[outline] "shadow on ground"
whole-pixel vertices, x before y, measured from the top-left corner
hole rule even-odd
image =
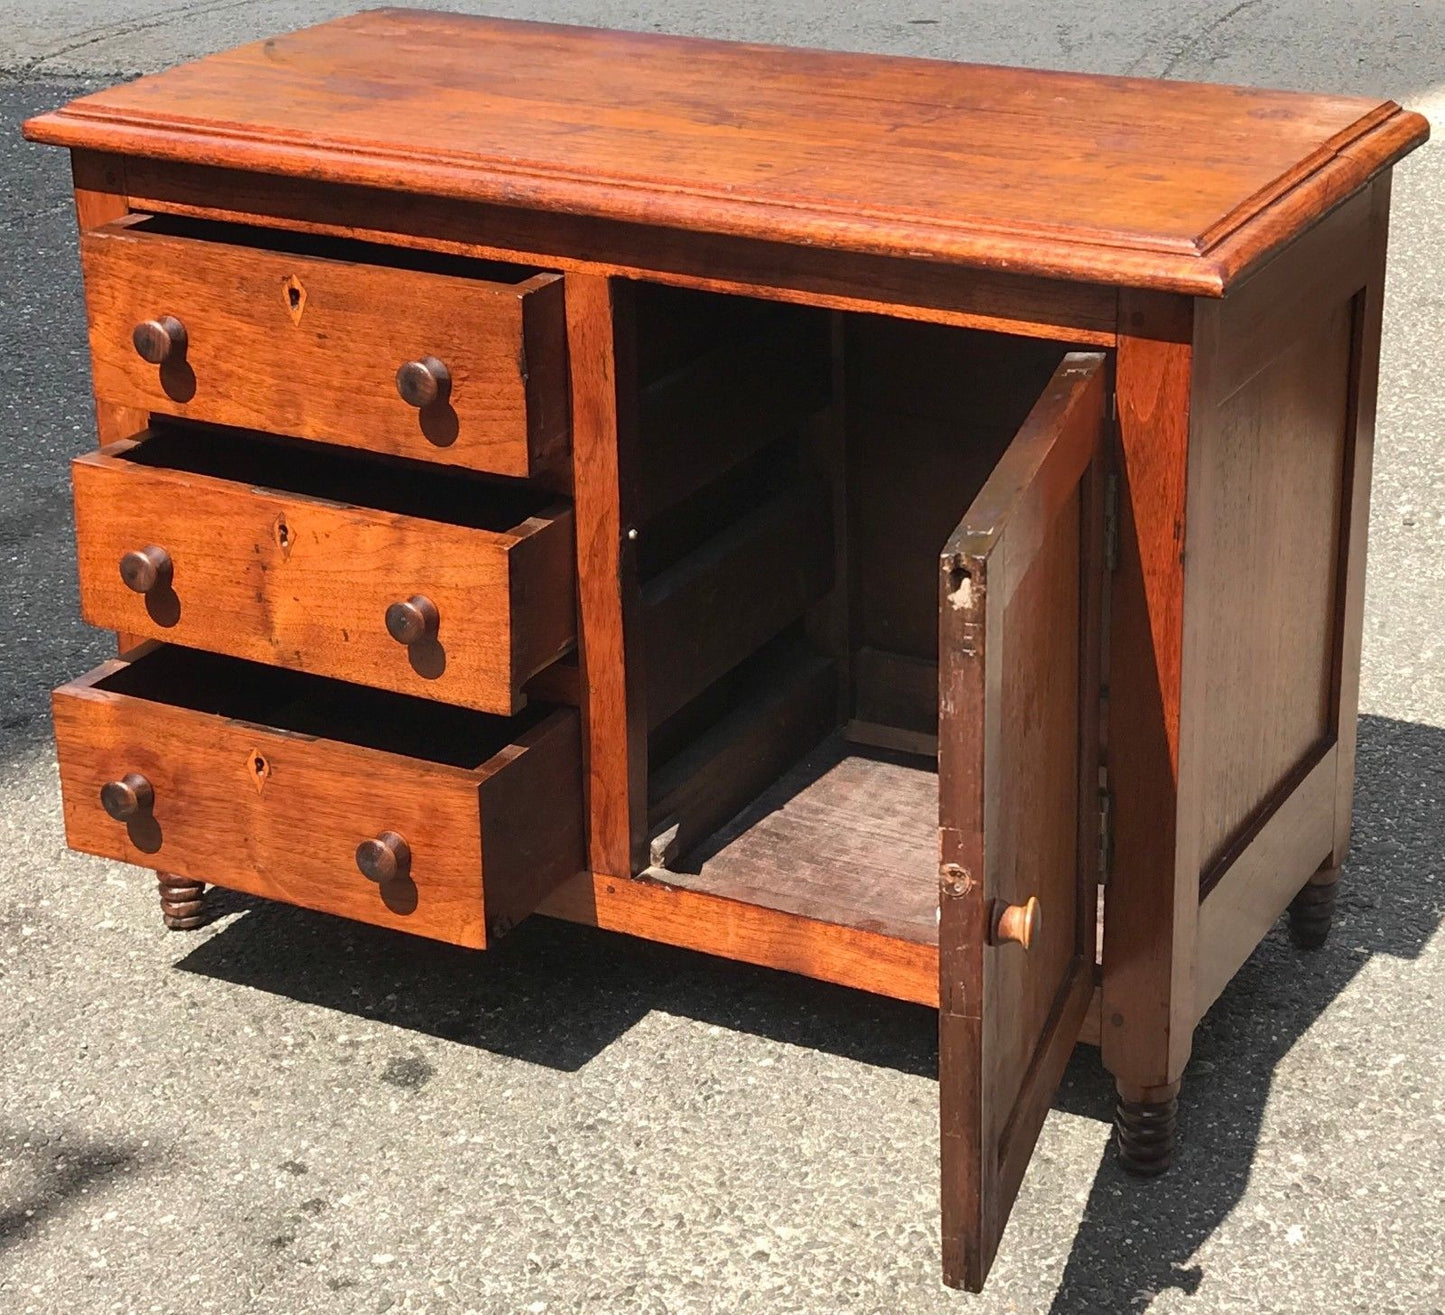
[[[937,1072],[934,1011],[581,927],[533,918],[488,954],[479,954],[217,891],[220,912],[247,913],[184,957],[182,969],[566,1071],[574,1072],[653,1009],[917,1075]],[[1171,1174],[1149,1183],[1126,1178],[1109,1154],[1102,1161],[1051,1313],[1081,1315],[1102,1309],[1143,1311],[1166,1288],[1196,1289],[1203,1275],[1190,1259],[1239,1201],[1247,1183],[1275,1067],[1374,954],[1415,959],[1441,922],[1445,890],[1431,880],[1445,822],[1445,730],[1367,716],[1361,720],[1355,838],[1333,934],[1322,951],[1302,955],[1278,927],[1243,969],[1199,1029],[1183,1092],[1181,1158]],[[1112,1086],[1092,1047],[1077,1049],[1055,1106],[1104,1121],[1112,1116]],[[1334,1132],[1320,1126],[1313,1151],[1326,1154]]]
[[[0,1128],[0,1145],[6,1146],[6,1174],[23,1179],[25,1184],[0,1212],[0,1254],[55,1218],[80,1207],[92,1206],[107,1181],[148,1170],[158,1157],[148,1148],[131,1144],[93,1141],[62,1133],[39,1134],[12,1128]]]

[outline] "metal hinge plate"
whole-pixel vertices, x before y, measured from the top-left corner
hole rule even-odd
[[[1098,846],[1097,865],[1099,886],[1107,885],[1111,874],[1113,853],[1113,820],[1112,795],[1108,786],[1106,769],[1101,768],[1099,773],[1098,806]]]

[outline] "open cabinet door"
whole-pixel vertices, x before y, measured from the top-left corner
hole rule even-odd
[[[1105,359],[1078,352],[1065,359],[942,552],[940,600],[940,1071],[943,1269],[946,1284],[980,1290],[1092,994],[1096,913],[1099,666],[1103,566],[1102,497],[1106,396]]]

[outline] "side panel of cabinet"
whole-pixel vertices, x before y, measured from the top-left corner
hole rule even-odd
[[[1121,295],[1117,391],[1121,480],[1119,562],[1112,589],[1109,749],[1115,828],[1114,864],[1105,903],[1101,1033],[1102,1056],[1127,1100],[1172,1097],[1188,1059],[1195,1023],[1305,881],[1344,854],[1352,786],[1364,557],[1389,181],[1384,174],[1274,258],[1221,302],[1195,301],[1140,293]]]
[[[1209,512],[1196,516],[1189,541],[1188,601],[1199,617],[1199,732],[1189,740],[1199,765],[1201,865],[1193,1011],[1201,1016],[1306,881],[1333,884],[1348,843],[1354,769],[1366,538],[1390,183],[1388,174],[1357,195],[1219,303],[1198,305],[1195,321],[1196,386],[1190,497]]]

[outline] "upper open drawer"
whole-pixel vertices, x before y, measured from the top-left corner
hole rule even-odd
[[[567,486],[569,428],[562,278],[534,269],[295,234],[132,216],[81,235],[96,395],[114,404],[543,480],[553,487]]]

